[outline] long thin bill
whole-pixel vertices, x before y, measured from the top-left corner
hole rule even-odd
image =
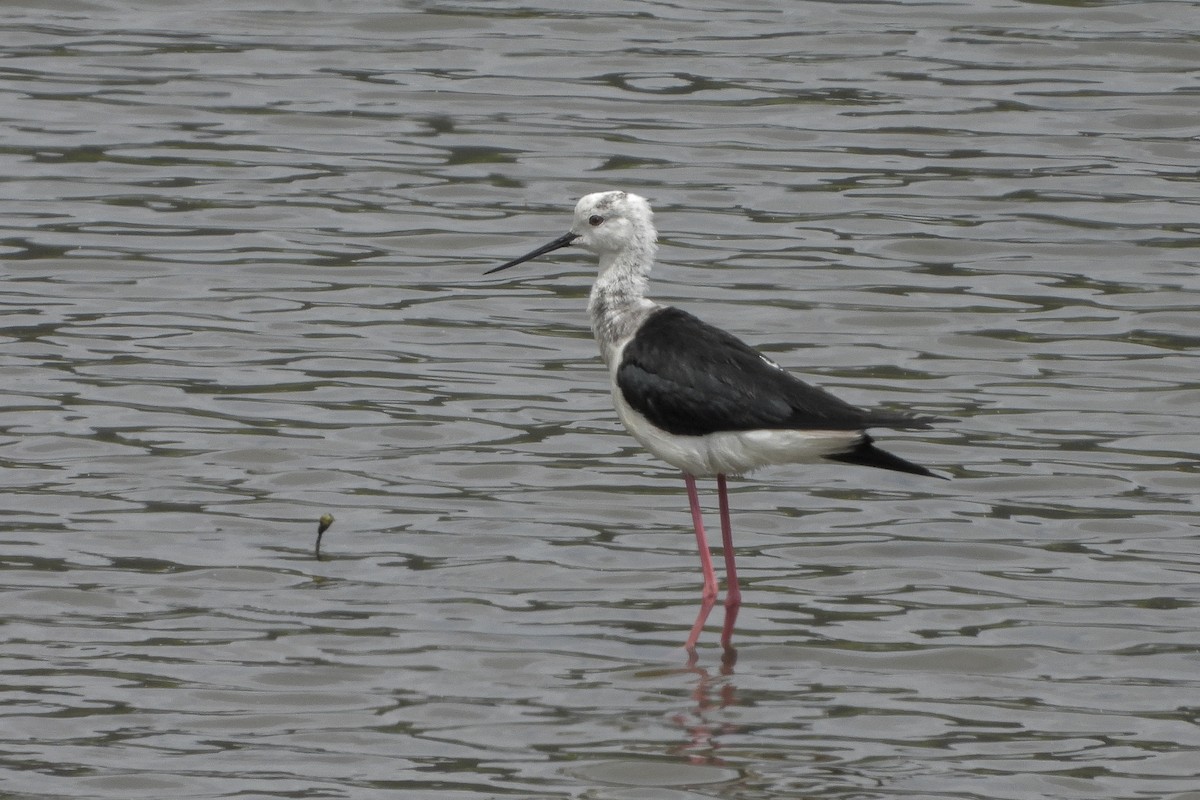
[[[490,274],[504,270],[552,251],[571,245],[574,240],[578,238],[578,234],[570,232],[524,255],[488,270],[484,274]]]

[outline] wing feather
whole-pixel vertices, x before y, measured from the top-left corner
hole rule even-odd
[[[793,376],[736,337],[683,311],[667,307],[652,314],[625,348],[616,375],[617,385],[627,403],[656,426],[676,435],[703,435],[716,432],[764,429],[826,430],[859,430],[871,426],[927,428],[931,418],[862,410]]]

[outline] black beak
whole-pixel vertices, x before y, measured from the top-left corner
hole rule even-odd
[[[535,258],[549,252],[571,245],[580,235],[569,232],[562,236],[522,256],[507,262],[497,267],[487,270],[484,274],[491,274],[511,267]]]

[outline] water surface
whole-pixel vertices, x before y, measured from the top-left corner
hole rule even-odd
[[[48,1],[6,7],[0,77],[3,159],[0,589],[4,590],[0,777],[12,798],[408,797],[465,800],[505,797],[603,800],[720,798],[1199,799],[1197,451],[1197,162],[1196,3],[845,3],[477,2],[250,5]],[[778,467],[732,485],[744,597],[733,660],[717,647],[718,609],[691,665],[680,647],[698,607],[699,577],[681,480],[619,430],[583,311],[593,263],[570,251],[485,279],[482,271],[562,233],[577,195],[604,188],[634,189],[654,202],[662,241],[653,294],[732,330],[787,366],[856,403],[915,408],[959,420],[934,432],[880,433],[885,446],[953,478],[944,482],[837,467]],[[318,561],[311,550],[321,514],[335,515]]]

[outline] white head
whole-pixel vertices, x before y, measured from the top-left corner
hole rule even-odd
[[[620,258],[631,271],[648,271],[656,249],[656,231],[653,224],[653,213],[648,202],[640,196],[622,191],[606,191],[585,195],[576,205],[573,223],[568,233],[529,253],[485,272],[487,274],[503,270],[557,249],[572,245],[580,246],[600,256],[602,272]]]
[[[639,252],[652,256],[656,240],[656,231],[653,225],[653,213],[649,203],[642,196],[622,191],[608,191],[586,195],[577,202],[571,232],[578,236],[572,243],[601,256],[614,256],[624,252]]]

